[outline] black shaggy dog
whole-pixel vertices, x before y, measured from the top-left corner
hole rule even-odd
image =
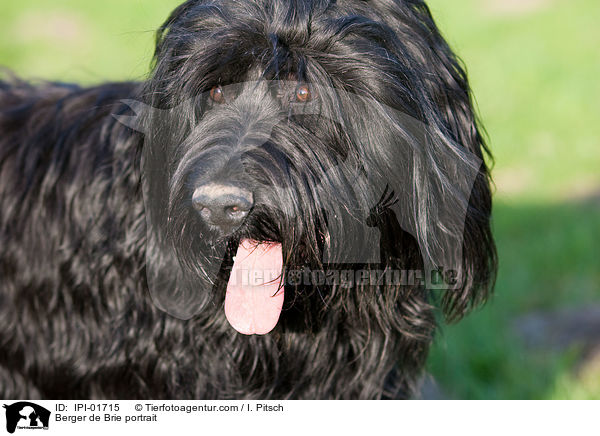
[[[466,74],[437,29],[426,5],[420,0],[190,0],[178,7],[159,30],[152,74],[144,83],[116,83],[87,88],[57,83],[29,84],[10,77],[0,83],[0,396],[18,398],[401,398],[413,396],[439,319],[454,321],[487,298],[495,278],[496,256],[489,225],[491,209],[490,181],[483,154],[487,152],[474,113]]]

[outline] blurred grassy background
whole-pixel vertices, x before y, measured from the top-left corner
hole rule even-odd
[[[600,305],[600,25],[600,1],[591,0],[429,0],[429,4],[444,34],[466,63],[496,162],[493,172],[497,187],[494,217],[494,230],[499,248],[500,268],[495,297],[487,306],[456,326],[447,327],[439,336],[428,366],[446,396],[451,398],[488,399],[551,398],[600,398],[600,364],[590,366],[584,371],[574,371],[579,351],[577,345],[561,350],[532,348],[513,325],[521,315],[558,308]],[[176,0],[104,0],[100,2],[81,0],[25,0],[0,2],[0,63],[25,77],[92,83],[107,80],[141,79],[146,75],[153,44],[153,31],[180,1]]]

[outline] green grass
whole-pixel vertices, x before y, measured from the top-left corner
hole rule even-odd
[[[512,324],[517,317],[533,311],[560,307],[584,305],[598,300],[598,284],[600,280],[600,253],[597,243],[600,239],[600,212],[597,207],[587,205],[510,203],[500,199],[496,205],[494,217],[494,230],[497,240],[500,262],[500,268],[495,296],[489,304],[456,325],[446,327],[439,337],[430,360],[430,369],[447,390],[449,395],[456,398],[551,398],[560,381],[561,398],[579,398],[579,392],[585,392],[586,386],[580,386],[576,380],[565,381],[576,359],[577,349],[561,355],[553,352],[527,349]],[[596,383],[594,392],[586,395],[600,397],[600,387]]]
[[[591,194],[600,194],[600,28],[597,24],[600,8],[598,0],[547,0],[548,5],[528,13],[500,14],[487,7],[495,0],[429,0],[429,4],[443,32],[468,67],[476,99],[495,158],[494,176],[497,186],[493,228],[498,243],[500,267],[495,296],[489,304],[460,323],[442,330],[432,351],[429,368],[447,394],[454,398],[600,398],[600,368],[583,375],[573,375],[578,352],[575,348],[562,353],[527,349],[511,325],[518,316],[536,310],[600,303],[600,196],[593,200]],[[0,64],[8,66],[22,76],[88,83],[110,80],[139,79],[147,74],[153,43],[153,32],[179,0],[106,0],[99,2],[80,0],[23,0],[0,2]]]
[[[547,0],[550,6],[529,14],[505,16],[491,13],[483,6],[492,0],[461,0],[459,8],[454,1],[452,8],[444,0],[431,0],[430,4],[442,28],[467,65],[475,92],[498,164],[496,174],[509,188],[507,194],[518,194],[521,200],[566,198],[572,190],[591,185],[600,186],[600,127],[598,105],[600,94],[600,57],[597,47],[600,36],[600,27],[596,25],[600,10],[600,3],[593,0]]]
[[[94,83],[107,80],[140,79],[147,74],[154,41],[154,31],[167,17],[171,10],[181,2],[174,0],[105,0],[101,1],[71,0],[24,0],[20,1],[4,1],[0,3],[0,21],[2,25],[0,32],[0,64],[8,66],[17,73],[29,77],[88,83]]]
[[[430,369],[447,393],[454,398],[600,398],[599,369],[583,378],[572,375],[577,349],[560,353],[527,349],[511,325],[515,317],[536,310],[600,303],[600,200],[591,196],[600,193],[600,112],[597,107],[600,96],[600,58],[597,47],[600,31],[594,20],[600,13],[600,3],[593,0],[549,1],[547,6],[529,13],[497,14],[485,7],[492,2],[467,0],[449,3],[443,0],[431,0],[429,4],[445,34],[467,65],[475,95],[496,161],[494,172],[497,188],[494,216],[494,231],[498,246],[500,267],[495,296],[491,303],[456,326],[447,327],[439,337],[430,359]]]

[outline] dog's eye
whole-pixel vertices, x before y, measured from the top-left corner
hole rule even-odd
[[[220,104],[225,102],[225,98],[223,90],[221,86],[219,86],[221,85],[213,87],[210,91],[210,97],[215,103],[219,103]]]
[[[310,88],[305,84],[301,84],[296,87],[295,94],[295,101],[298,102],[302,102],[302,103],[310,101],[312,98],[312,96]]]

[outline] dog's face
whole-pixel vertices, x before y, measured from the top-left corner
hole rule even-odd
[[[471,107],[466,79],[451,52],[438,34],[425,6],[420,2],[390,1],[246,1],[188,1],[174,12],[159,34],[154,73],[146,88],[149,106],[144,117],[144,190],[148,228],[148,278],[152,293],[159,307],[183,319],[206,312],[210,302],[224,302],[228,320],[241,333],[266,333],[276,325],[283,306],[289,325],[317,328],[327,309],[351,310],[352,302],[401,299],[399,287],[422,288],[421,283],[385,285],[384,297],[375,295],[373,283],[343,286],[335,282],[320,283],[286,280],[292,271],[364,270],[398,268],[423,271],[425,276],[435,269],[452,270],[454,290],[443,298],[450,317],[461,315],[493,278],[494,254],[489,229],[490,198],[486,169],[482,161],[482,142]]]

